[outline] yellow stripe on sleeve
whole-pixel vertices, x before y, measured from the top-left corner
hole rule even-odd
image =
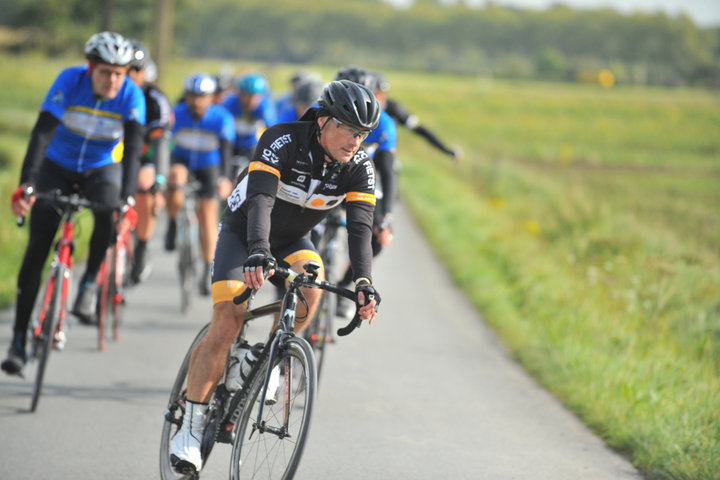
[[[374,194],[372,194],[361,192],[348,192],[346,195],[346,200],[349,202],[356,201],[360,201],[369,203],[375,206],[376,202],[376,198]]]
[[[249,168],[249,172],[258,171],[262,171],[270,173],[274,175],[279,179],[281,175],[279,170],[272,167],[259,161],[255,161],[250,163]]]

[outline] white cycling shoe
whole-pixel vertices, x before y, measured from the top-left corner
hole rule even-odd
[[[200,472],[202,465],[202,458],[200,450],[202,436],[204,425],[204,417],[207,409],[207,405],[193,403],[187,401],[187,408],[183,419],[183,423],[182,427],[173,438],[171,442],[170,455],[171,463],[176,472],[185,475],[193,475]]]

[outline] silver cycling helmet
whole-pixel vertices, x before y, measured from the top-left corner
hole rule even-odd
[[[126,66],[130,64],[133,58],[133,48],[129,41],[119,34],[114,32],[105,31],[92,35],[85,45],[85,55],[88,60],[97,63],[120,66]]]
[[[325,88],[320,96],[319,103],[321,107],[321,115],[325,113],[338,119],[362,128],[371,130],[377,128],[381,111],[380,105],[373,93],[368,87],[348,80],[331,81]]]

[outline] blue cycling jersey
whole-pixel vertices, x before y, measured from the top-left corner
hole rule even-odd
[[[232,115],[220,105],[210,105],[201,119],[194,119],[186,103],[182,102],[174,108],[175,123],[172,129],[172,133],[175,145],[172,152],[173,156],[184,160],[190,170],[195,171],[211,166],[221,164],[220,141],[224,139],[232,142],[236,139]]]
[[[370,134],[363,143],[364,146],[374,146],[371,148],[366,148],[366,150],[373,153],[376,151],[395,151],[397,143],[397,134],[395,122],[392,119],[385,111],[382,111],[380,115],[378,125]]]
[[[288,92],[280,96],[275,99],[275,107],[277,114],[278,123],[284,123],[298,120],[298,118],[295,106],[292,100],[292,93]]]
[[[246,150],[254,148],[257,144],[260,136],[266,128],[271,126],[277,123],[277,114],[275,106],[270,97],[267,96],[262,99],[256,108],[247,115],[243,112],[243,108],[238,94],[232,94],[223,102],[223,106],[234,116],[236,135],[235,144],[235,148],[241,150]]]
[[[93,93],[87,66],[77,66],[64,69],[55,80],[40,108],[61,120],[45,154],[50,160],[71,171],[80,172],[122,161],[124,125],[126,121],[135,121],[142,125],[145,125],[146,105],[142,90],[126,77],[116,97],[111,100],[97,98]]]

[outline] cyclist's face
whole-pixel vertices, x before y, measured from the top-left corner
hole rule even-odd
[[[129,67],[123,66],[118,66],[103,64],[97,64],[92,71],[91,78],[93,93],[96,95],[106,99],[114,99],[117,95],[125,79]]]
[[[196,118],[202,118],[209,107],[213,102],[213,95],[204,95],[186,94],[186,101],[189,109],[192,115]]]
[[[319,117],[318,124],[321,129],[320,142],[324,149],[337,160],[342,163],[350,161],[357,151],[366,135],[364,130],[346,124],[341,122],[337,122],[331,117]]]
[[[141,87],[144,85],[145,79],[145,69],[141,69],[139,70],[131,67],[128,71],[128,75],[133,82],[137,85]]]

